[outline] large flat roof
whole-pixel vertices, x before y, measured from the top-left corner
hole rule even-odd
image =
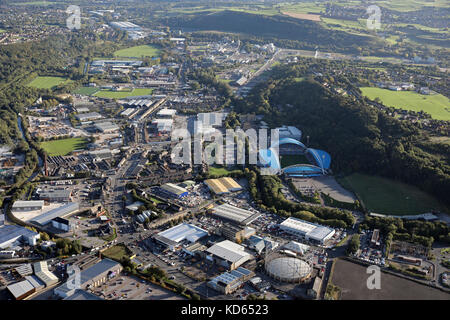
[[[187,191],[186,189],[171,183],[166,183],[161,186],[162,189],[177,195],[178,196],[183,195],[181,194],[187,193]]]
[[[215,244],[206,250],[207,252],[224,260],[234,263],[242,260],[245,261],[251,258],[251,255],[245,251],[244,247],[229,240],[226,240]]]
[[[0,245],[6,242],[16,238],[23,237],[21,236],[28,237],[36,236],[39,234],[35,232],[23,227],[15,225],[5,225],[1,227],[0,228]]]
[[[40,215],[32,219],[32,221],[37,223],[41,225],[44,225],[48,223],[53,219],[57,217],[63,217],[75,212],[79,210],[79,204],[75,202],[70,202],[58,208],[56,208]]]
[[[157,234],[156,240],[157,239],[163,242],[165,239],[169,240],[168,244],[177,244],[183,240],[187,240],[190,242],[194,242],[208,235],[208,231],[205,230],[192,224],[183,223],[161,232]]]
[[[11,285],[7,286],[7,288],[16,299],[28,293],[34,289],[33,285],[27,280],[23,280],[23,281],[18,282]]]
[[[120,265],[121,264],[117,262],[107,258],[105,258],[100,261],[94,265],[85,270],[82,271],[80,276],[81,278],[81,283],[82,285],[86,283],[105,272]]]
[[[335,232],[333,229],[323,226],[306,221],[290,217],[281,223],[280,226],[286,228],[295,230],[305,234],[309,238],[320,241],[322,241],[330,235],[330,234]]]
[[[36,200],[38,201],[33,200],[29,201],[28,201],[19,200],[15,201],[12,207],[12,209],[22,208],[35,207],[41,207],[41,209],[44,205],[44,200]]]
[[[213,179],[208,179],[203,182],[208,186],[210,190],[217,194],[226,193],[233,191],[236,191],[242,189],[242,185],[241,187],[233,178],[229,177],[221,177],[223,178]]]

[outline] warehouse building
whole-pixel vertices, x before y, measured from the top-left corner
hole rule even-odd
[[[228,240],[223,241],[215,244],[206,250],[207,255],[206,259],[217,264],[222,266],[230,270],[234,270],[240,266],[244,263],[252,258],[252,255],[246,252],[244,247]]]
[[[239,224],[243,225],[247,225],[257,219],[260,215],[259,213],[255,213],[248,210],[243,209],[227,204],[223,204],[211,209],[214,216]]]
[[[36,210],[42,210],[43,206],[44,206],[44,202],[43,200],[33,201],[27,201],[17,200],[19,201],[15,201],[12,207],[12,211],[15,212],[33,211]]]
[[[16,246],[18,242],[22,242],[29,245],[34,246],[37,244],[37,240],[40,238],[40,234],[23,227],[15,225],[5,225],[0,228],[0,249],[4,249]]]
[[[133,23],[126,21],[121,21],[119,22],[111,22],[110,25],[115,28],[126,31],[141,31],[142,29],[143,28]]]
[[[335,230],[330,228],[302,220],[290,217],[284,221],[280,224],[280,229],[288,233],[303,239],[317,243],[324,244],[328,240],[335,234]]]
[[[242,241],[247,239],[256,234],[256,230],[254,228],[248,227],[244,227],[228,223],[224,223],[218,230],[219,231],[217,232],[225,238],[231,241]]]
[[[172,131],[173,119],[154,119],[152,122],[153,125],[156,129],[158,133],[169,133]]]
[[[103,133],[110,133],[119,131],[120,127],[115,124],[109,121],[105,121],[107,122],[103,122],[97,123],[94,125],[96,129],[97,130]]]
[[[74,202],[67,203],[67,204],[44,213],[32,219],[31,221],[40,225],[40,226],[44,226],[50,223],[54,219],[58,217],[63,218],[61,217],[66,217],[79,211],[79,204]]]
[[[186,189],[174,184],[170,183],[165,183],[167,184],[163,184],[160,188],[161,192],[162,192],[168,196],[174,198],[181,198],[188,195],[188,191]]]
[[[80,272],[80,285],[79,289],[85,290],[92,287],[96,287],[104,283],[109,279],[116,277],[123,269],[120,263],[109,259],[104,259],[92,266]],[[76,290],[73,286],[74,285],[67,282],[62,285],[54,289],[54,293],[58,296],[62,298],[66,298],[74,294]]]
[[[192,224],[183,223],[175,226],[159,233],[154,236],[154,239],[159,243],[173,251],[174,250],[180,247],[181,244],[186,241],[190,243],[194,243],[208,235],[208,231],[207,231]]]
[[[40,191],[39,194],[39,198],[46,201],[51,202],[70,202],[72,199],[72,191],[69,189],[64,189],[62,190],[50,190]]]
[[[221,177],[223,178],[215,179],[208,179],[203,182],[207,185],[211,192],[212,192],[219,195],[242,190],[242,186],[237,183],[233,178],[229,177]]]
[[[163,119],[172,119],[175,114],[176,114],[176,110],[174,109],[173,109],[164,108],[157,112],[157,117]]]
[[[51,220],[52,227],[62,231],[67,232],[71,230],[71,225],[69,220],[59,217],[58,217]]]
[[[239,288],[255,274],[251,271],[241,267],[240,267],[235,270],[228,272],[222,274],[214,278],[206,284],[211,288],[224,294],[230,294],[234,292]]]
[[[15,268],[15,270],[21,277],[25,277],[31,275],[33,275],[33,271],[32,267],[30,263],[28,263],[19,266]]]
[[[11,285],[7,286],[7,290],[9,291],[16,300],[22,300],[35,292],[35,288],[34,287],[29,281],[25,279],[25,280],[15,283]]]
[[[56,284],[59,280],[53,273],[48,270],[48,266],[46,261],[39,261],[41,262],[34,263],[33,266],[35,276],[44,283],[46,287],[52,286],[52,285]]]
[[[101,119],[102,117],[99,113],[95,112],[88,112],[90,113],[86,113],[78,114],[75,116],[78,120],[82,122],[87,121]]]

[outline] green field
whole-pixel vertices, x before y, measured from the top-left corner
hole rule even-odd
[[[282,168],[286,168],[285,167],[297,164],[308,164],[310,163],[306,157],[307,156],[301,155],[282,155],[284,156],[280,156],[280,163]]]
[[[89,96],[94,94],[100,90],[100,89],[93,87],[83,87],[79,88],[72,93],[76,94],[85,95]]]
[[[128,257],[132,254],[130,250],[124,245],[123,244],[119,244],[109,248],[102,252],[103,256],[120,262],[123,257]]]
[[[38,76],[29,83],[28,82],[28,86],[30,86],[41,89],[50,89],[62,83],[68,82],[72,81],[62,77],[46,76]]]
[[[46,6],[54,4],[58,4],[58,2],[48,1],[29,1],[31,2],[27,2],[11,3],[14,5],[19,5],[17,6],[26,5],[31,5],[42,6]]]
[[[384,105],[406,110],[419,111],[424,111],[431,115],[433,119],[442,120],[450,120],[450,100],[446,97],[440,94],[423,95],[412,91],[393,91],[385,89],[370,87],[362,87],[361,90],[366,97],[373,100],[378,97]]]
[[[230,167],[214,166],[210,166],[208,170],[208,172],[209,176],[213,176],[217,177],[224,176],[228,175],[234,171],[239,171],[241,170],[237,167]]]
[[[160,55],[160,50],[157,46],[151,45],[140,45],[142,46],[138,46],[122,49],[115,52],[114,51],[114,56],[119,57],[128,57],[141,58],[142,56],[147,57],[156,57]]]
[[[389,179],[376,176],[371,176],[357,173],[346,177],[336,179],[343,187],[356,193],[363,202],[366,208],[371,212],[392,215],[409,215],[420,214],[429,212],[433,209],[447,211],[434,197],[422,191],[416,187]]]
[[[92,95],[102,98],[119,99],[132,96],[138,96],[151,95],[153,91],[153,89],[141,88],[139,89],[134,89],[130,91],[120,91],[102,90],[98,91]]]
[[[68,154],[74,150],[79,149],[84,149],[88,141],[84,138],[79,137],[77,138],[72,138],[49,141],[41,142],[41,147],[46,151],[49,156],[63,156]]]

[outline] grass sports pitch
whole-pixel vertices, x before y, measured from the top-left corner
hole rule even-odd
[[[49,141],[41,142],[41,147],[46,151],[49,156],[63,156],[68,154],[74,150],[79,149],[84,149],[88,141],[84,138],[79,137],[77,138],[72,138]]]
[[[430,114],[434,119],[441,120],[450,120],[450,100],[446,97],[440,94],[423,95],[412,91],[392,91],[387,89],[383,89],[370,87],[362,87],[361,90],[363,95],[373,100],[378,97],[384,105],[406,110],[419,111],[424,111]]]
[[[62,83],[68,82],[72,81],[62,77],[46,76],[38,76],[29,83],[28,82],[28,86],[31,86],[40,89],[50,89]]]
[[[140,89],[135,89],[128,91],[120,91],[102,90],[98,91],[92,95],[102,98],[119,99],[127,97],[136,96],[140,96],[151,95],[153,91],[152,89],[142,88],[138,88]]]
[[[156,57],[160,55],[160,50],[158,47],[151,45],[140,45],[142,46],[138,46],[122,49],[115,52],[114,51],[114,56],[119,57],[128,57],[141,58],[142,56],[147,57]]]
[[[337,179],[343,187],[356,193],[362,200],[367,209],[371,212],[384,214],[397,215],[410,215],[426,213],[433,209],[447,211],[435,198],[428,194],[413,186],[382,177],[365,175],[356,173],[346,177]]]

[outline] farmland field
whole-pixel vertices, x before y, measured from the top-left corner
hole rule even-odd
[[[321,15],[311,14],[299,13],[285,12],[281,12],[286,15],[297,19],[315,21],[321,21],[320,16]]]
[[[115,52],[114,51],[114,56],[119,57],[128,57],[141,58],[142,56],[147,57],[156,57],[160,55],[160,50],[158,47],[151,45],[140,45],[142,46],[138,46],[122,49]]]
[[[412,91],[392,91],[387,89],[383,89],[370,87],[362,87],[361,90],[364,96],[365,96],[372,100],[378,97],[384,105],[406,110],[419,111],[424,111],[430,114],[433,119],[442,120],[450,120],[450,100],[446,97],[440,94],[423,95]]]
[[[136,96],[152,95],[153,89],[141,88],[139,89],[134,89],[130,91],[117,91],[105,90],[101,90],[93,94],[94,96],[102,98],[119,99],[127,97]]]
[[[371,212],[384,214],[397,215],[410,215],[427,213],[434,209],[446,211],[438,201],[430,195],[413,186],[385,178],[356,173],[344,178],[339,178],[338,181],[345,189],[355,192],[362,200],[367,209]]]
[[[41,147],[46,151],[49,156],[63,156],[68,154],[74,150],[81,149],[85,148],[87,141],[86,139],[80,137],[76,138],[72,138],[49,141],[41,142]]]
[[[367,279],[371,275],[367,273],[367,267],[342,259],[337,259],[335,263],[335,268],[332,278],[328,280],[341,289],[341,300],[432,300],[446,300],[450,299],[450,294],[444,292],[437,289],[408,280],[385,272],[381,272],[380,282],[380,290],[370,290],[367,286]]]
[[[44,76],[38,76],[29,83],[28,82],[28,86],[30,86],[41,89],[50,89],[62,83],[72,81],[62,77]]]

